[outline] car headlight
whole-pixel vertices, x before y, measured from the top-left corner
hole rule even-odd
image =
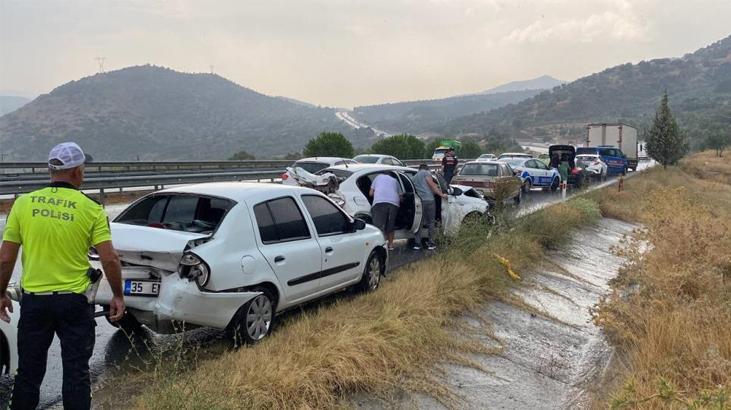
[[[185,253],[181,259],[179,269],[180,277],[190,280],[195,280],[200,287],[202,287],[206,285],[210,277],[210,269],[206,263],[196,255],[192,253]]]

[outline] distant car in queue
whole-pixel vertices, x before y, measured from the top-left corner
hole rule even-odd
[[[364,155],[359,155],[353,158],[354,161],[358,163],[371,164],[389,165],[400,166],[407,166],[401,161],[395,157],[390,155],[376,154],[362,154]]]
[[[608,165],[603,161],[599,155],[589,154],[576,155],[576,165],[584,170],[587,175],[601,180],[605,180],[608,174]]]
[[[509,164],[513,170],[522,180],[522,188],[524,193],[528,193],[532,187],[540,187],[550,189],[555,192],[560,186],[561,177],[558,170],[550,167],[538,159],[514,158],[500,160]]]
[[[515,204],[520,204],[522,197],[522,181],[520,177],[515,175],[514,171],[508,163],[501,161],[470,161],[463,166],[457,175],[453,178],[452,183],[474,187],[478,191],[486,197],[491,202],[497,201],[499,197],[503,199],[512,199]]]

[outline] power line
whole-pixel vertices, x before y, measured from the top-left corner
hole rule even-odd
[[[98,73],[104,73],[104,62],[106,59],[106,57],[95,57],[96,62],[97,60],[98,66]]]

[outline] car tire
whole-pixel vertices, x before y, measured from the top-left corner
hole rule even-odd
[[[531,180],[529,179],[528,178],[522,186],[523,193],[529,193],[532,186]]]
[[[375,291],[380,285],[381,276],[385,273],[385,259],[382,253],[375,250],[374,249],[369,256],[366,263],[361,280],[356,286],[359,291],[365,293]]]
[[[130,335],[134,334],[138,332],[142,329],[142,325],[136,318],[133,314],[127,311],[120,320],[116,321],[111,321],[108,315],[105,315],[105,318],[110,325],[114,327],[123,330],[124,334]],[[109,306],[104,306],[105,310],[109,310]]]
[[[558,189],[560,185],[560,183],[559,178],[554,178],[550,187],[551,192],[556,192]]]
[[[269,289],[265,287],[254,287],[252,291],[262,293],[243,305],[239,309],[233,319],[229,330],[234,340],[235,345],[256,343],[260,341],[270,334],[273,326],[276,304],[276,300]]]

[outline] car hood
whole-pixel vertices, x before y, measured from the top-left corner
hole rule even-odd
[[[150,266],[169,271],[176,271],[184,251],[191,247],[190,242],[211,236],[206,234],[177,231],[150,227],[117,223],[110,223],[113,244],[122,261],[132,264]]]

